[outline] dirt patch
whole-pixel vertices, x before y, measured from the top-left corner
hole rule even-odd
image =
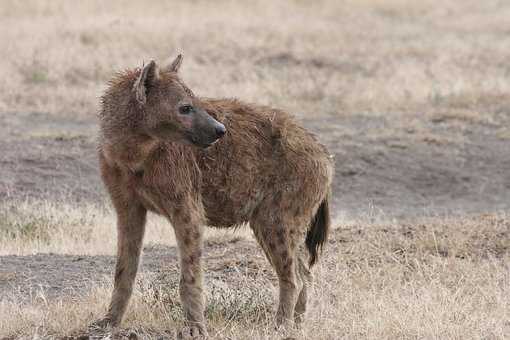
[[[347,215],[353,217],[381,212],[390,217],[404,218],[434,214],[448,215],[507,210],[510,206],[510,174],[507,170],[510,166],[510,148],[501,128],[510,125],[510,119],[503,103],[477,115],[453,114],[451,109],[444,114],[438,109],[433,114],[390,114],[377,116],[360,114],[332,116],[302,117],[303,124],[316,133],[336,157],[336,169],[333,190],[335,215]],[[95,119],[84,120],[56,119],[41,113],[19,114],[0,114],[0,133],[3,145],[0,157],[0,198],[40,198],[103,202],[106,198],[98,173],[95,138],[96,124]]]
[[[88,291],[95,285],[112,277],[115,265],[115,256],[91,256],[52,254],[37,254],[25,256],[0,256],[0,294],[5,297],[14,296],[18,302],[20,297],[25,296],[28,300],[39,296],[45,299],[50,299],[65,295],[70,296],[78,296]],[[204,257],[206,280],[213,280],[235,272],[241,272],[248,276],[262,276],[274,278],[272,272],[262,253],[255,243],[235,237],[227,240],[207,240],[205,246]],[[156,245],[149,245],[144,247],[140,272],[142,277],[150,276],[153,284],[157,285],[169,280],[178,286],[178,253],[175,247]]]
[[[0,156],[0,198],[4,199],[37,198],[54,200],[65,199],[71,199],[75,201],[103,201],[98,175],[98,167],[95,142],[94,125],[91,121],[81,121],[66,119],[49,119],[47,114],[37,113],[2,113],[0,117],[0,133],[2,146]]]
[[[361,115],[352,117],[327,117],[317,120],[306,120],[305,124],[319,135],[335,155],[336,163],[336,175],[334,185],[334,203],[337,213],[341,211],[351,216],[367,215],[373,210],[384,213],[389,217],[404,218],[435,215],[456,215],[507,210],[510,206],[510,174],[507,170],[510,165],[509,141],[497,135],[497,131],[510,122],[505,118],[494,124],[475,123],[467,121],[441,121],[414,116],[400,117],[369,117]],[[395,124],[394,119],[400,120]]]

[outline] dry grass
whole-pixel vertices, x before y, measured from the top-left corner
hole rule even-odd
[[[88,255],[109,254],[114,254],[116,246],[115,215],[109,209],[90,204],[80,207],[74,206],[60,202],[56,203],[45,201],[41,202],[33,201],[9,203],[0,206],[0,255],[14,254],[19,255],[42,253],[84,254]],[[172,226],[157,218],[148,227],[151,231],[148,235],[147,242],[153,242],[173,244],[174,240]]]
[[[11,111],[41,111],[53,114],[93,115],[97,109],[97,98],[114,70],[140,65],[151,58],[163,60],[181,51],[186,55],[184,77],[197,93],[209,96],[237,96],[244,99],[286,107],[299,114],[316,112],[321,113],[366,112],[379,113],[433,110],[437,107],[464,107],[505,97],[510,93],[509,67],[510,49],[507,20],[510,14],[510,6],[505,2],[494,0],[442,1],[439,7],[436,1],[338,1],[322,0],[313,4],[297,0],[279,2],[258,0],[248,4],[232,1],[202,2],[177,2],[153,1],[149,4],[141,3],[90,1],[71,3],[64,1],[4,1],[0,5],[1,28],[3,38],[0,42],[1,71],[0,90],[0,109]]]
[[[88,255],[115,255],[116,247],[116,220],[114,211],[108,204],[96,205],[88,203],[78,206],[59,201],[57,202],[28,200],[20,202],[7,202],[0,205],[0,255],[27,255],[41,253],[50,253]],[[144,240],[145,244],[176,245],[175,236],[171,225],[166,219],[152,214],[147,224],[147,232]],[[205,237],[222,237],[227,233],[221,230],[207,229]],[[248,230],[237,230],[236,235],[240,237],[250,235]]]
[[[352,221],[350,226],[337,229],[316,272],[316,280],[308,321],[305,327],[293,335],[300,339],[410,339],[506,339],[510,334],[510,273],[508,265],[510,258],[510,222],[505,215],[486,215],[473,218],[449,219],[428,219],[406,224],[381,224],[377,223],[358,225]],[[226,272],[218,271],[209,278],[207,287],[209,328],[213,339],[273,339],[283,335],[275,332],[271,323],[276,293],[273,280],[265,275],[251,275],[235,267]],[[35,295],[28,304],[19,302],[15,295],[6,297],[0,303],[0,336],[30,337],[36,332],[41,336],[55,336],[82,328],[105,310],[111,288],[110,278],[105,278],[104,282],[85,295],[46,300],[43,294]],[[154,275],[148,275],[140,279],[123,327],[148,338],[177,328],[182,322],[177,289],[177,275],[166,275],[163,281],[155,279]],[[236,247],[226,243],[224,247]]]

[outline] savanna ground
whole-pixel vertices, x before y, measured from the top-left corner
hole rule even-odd
[[[336,157],[334,192],[335,228],[316,271],[316,280],[306,325],[291,336],[301,339],[502,339],[510,337],[510,67],[510,3],[503,1],[419,1],[390,0],[329,1],[173,2],[153,1],[145,5],[122,1],[1,1],[0,6],[0,124],[0,338],[58,338],[81,334],[86,325],[105,311],[111,288],[115,246],[115,219],[98,177],[95,147],[97,100],[113,71],[139,65],[152,58],[162,60],[184,52],[183,78],[197,94],[213,97],[231,96],[287,109],[318,135]],[[281,339],[272,324],[276,295],[274,274],[248,232],[242,229],[235,232],[209,231],[205,253],[209,330],[212,339]],[[182,322],[177,290],[178,268],[171,226],[161,219],[151,217],[136,292],[117,337],[173,338],[173,332]]]

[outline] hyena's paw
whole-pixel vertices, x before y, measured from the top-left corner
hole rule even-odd
[[[109,330],[117,326],[118,323],[113,321],[110,317],[106,316],[97,320],[96,320],[89,324],[88,329],[91,331],[104,331]]]
[[[208,335],[206,330],[204,326],[190,325],[191,326],[186,326],[181,329],[182,330],[177,333],[177,339],[180,340],[204,340],[208,338]]]
[[[305,318],[305,313],[295,313],[294,318],[294,327],[300,329],[304,322]]]
[[[274,329],[278,334],[278,336],[283,338],[285,340],[294,340],[299,337],[300,331],[300,326],[291,320],[287,319],[280,318],[276,318],[275,321],[274,325]]]
[[[296,327],[294,320],[282,317],[278,312],[275,319],[275,329],[279,331],[289,331],[295,329]]]

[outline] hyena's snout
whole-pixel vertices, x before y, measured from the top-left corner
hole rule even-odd
[[[225,126],[221,123],[215,120],[211,133],[212,137],[212,142],[209,144],[211,145],[218,141],[221,138],[226,134],[226,130]]]
[[[218,122],[215,128],[216,136],[217,140],[218,139],[224,136],[226,132],[226,130],[225,126],[221,123]]]
[[[226,134],[227,132],[225,125],[218,121],[207,113],[206,111],[200,110],[197,118],[192,139],[195,144],[205,148],[210,146],[216,142]]]

